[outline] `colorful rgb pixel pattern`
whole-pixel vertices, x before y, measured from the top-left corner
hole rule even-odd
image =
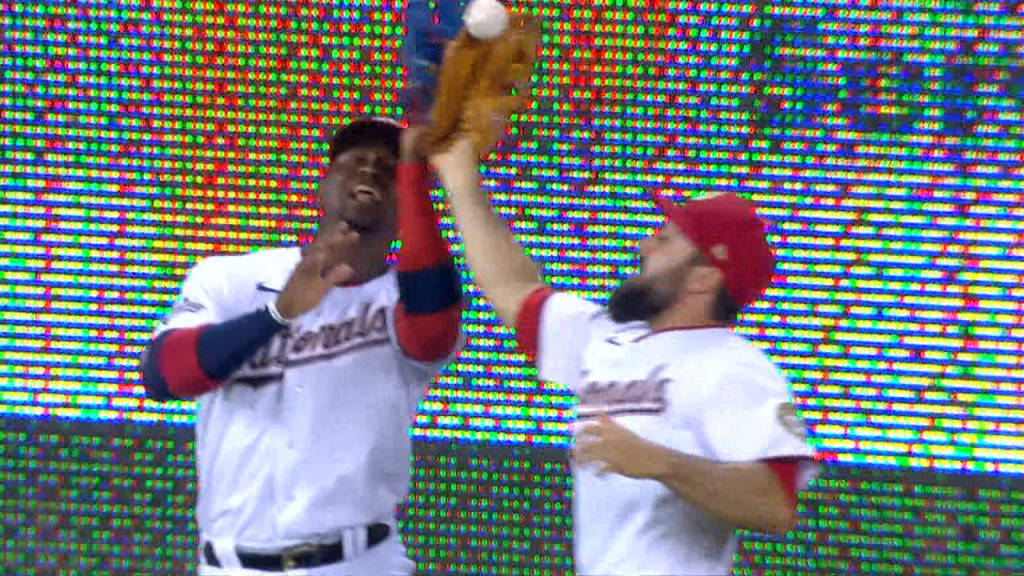
[[[771,350],[790,375],[799,406],[825,459],[847,462],[990,472],[1024,472],[1024,287],[1024,5],[1019,2],[723,2],[576,0],[524,4],[546,27],[531,108],[517,119],[514,142],[491,157],[484,179],[498,206],[556,286],[602,299],[635,265],[631,244],[659,224],[645,190],[665,186],[678,192],[737,190],[752,197],[770,220],[779,262],[774,288],[745,315],[741,330]],[[165,0],[133,3],[5,2],[2,6],[0,271],[0,414],[110,421],[191,423],[190,403],[155,404],[143,400],[134,370],[149,329],[167,310],[185,270],[204,255],[298,242],[308,237],[315,209],[311,200],[328,132],[346,117],[364,114],[396,115],[402,13],[393,2],[191,2]],[[443,377],[417,420],[417,437],[564,446],[573,400],[556,386],[538,384],[479,295],[469,311],[471,347]]]
[[[192,574],[197,546],[192,510],[195,494],[191,428],[62,420],[8,419],[0,437],[0,563],[6,576],[49,576],[56,573],[98,576]],[[841,574],[911,574],[933,576],[1001,576],[1024,573],[1024,494],[1018,477],[939,474],[917,478],[897,468],[855,468],[837,465],[827,467],[813,489],[803,494],[798,508],[803,520],[787,539],[743,533],[734,571],[735,576],[779,576]],[[413,482],[399,529],[421,575],[566,576],[572,573],[570,487],[564,449],[531,446],[457,442],[419,442],[416,447]]]

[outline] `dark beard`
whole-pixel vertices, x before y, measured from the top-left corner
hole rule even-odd
[[[649,321],[670,306],[670,300],[657,292],[651,284],[641,281],[639,277],[632,277],[624,280],[613,293],[608,301],[607,308],[612,319],[619,324],[634,321]]]

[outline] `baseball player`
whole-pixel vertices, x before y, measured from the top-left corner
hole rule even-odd
[[[199,574],[204,576],[278,573],[341,576],[406,575],[414,571],[396,534],[395,507],[406,495],[410,474],[410,422],[435,375],[455,350],[460,339],[461,288],[427,194],[427,167],[412,153],[416,133],[386,119],[358,119],[337,132],[330,143],[326,173],[319,184],[320,227],[313,244],[204,259],[189,272],[173,310],[156,331],[141,363],[146,395],[157,400],[193,398],[198,401],[196,440],[198,487]],[[387,257],[397,232],[402,242],[395,267],[389,266]]]
[[[539,378],[565,384],[579,397],[574,453],[574,516],[576,569],[581,576],[729,574],[736,545],[736,527],[784,534],[795,524],[795,495],[814,472],[813,455],[788,397],[786,380],[765,354],[729,328],[740,309],[761,295],[772,274],[773,258],[761,223],[750,204],[732,193],[676,204],[657,194],[656,199],[667,220],[655,236],[640,241],[641,273],[624,281],[604,307],[541,284],[536,265],[526,256],[479,188],[478,153],[464,138],[447,151],[432,157],[463,238],[467,260],[476,280],[503,322],[516,328],[519,346],[536,359]]]

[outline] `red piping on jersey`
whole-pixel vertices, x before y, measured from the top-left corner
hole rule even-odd
[[[220,382],[211,379],[201,367],[197,351],[199,338],[208,326],[204,325],[192,328],[172,330],[160,346],[157,358],[159,369],[166,383],[168,391],[176,398],[192,398],[205,393],[217,387]]]
[[[634,339],[633,342],[637,342],[649,337],[665,333],[672,332],[697,331],[698,330],[722,328],[728,328],[728,326],[721,324],[707,324],[707,325],[671,327],[651,331]]]
[[[555,293],[553,289],[546,285],[538,287],[527,296],[521,304],[517,313],[516,322],[516,339],[519,350],[525,354],[531,362],[535,360],[538,351],[541,313],[547,299]]]

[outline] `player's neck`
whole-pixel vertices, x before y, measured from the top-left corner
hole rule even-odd
[[[354,269],[355,273],[352,279],[346,285],[362,284],[380,276],[387,271],[387,261],[385,256],[373,261],[358,261],[349,263]]]
[[[657,332],[668,330],[702,328],[724,326],[722,323],[716,322],[705,307],[680,305],[668,308],[650,320],[649,325],[652,331]]]
[[[337,262],[331,262],[332,265],[344,263],[352,267],[355,273],[352,279],[346,285],[361,284],[378,277],[385,273],[388,267],[387,256],[392,242],[391,237],[387,237],[383,234],[372,234],[361,234],[357,245],[347,257]]]

